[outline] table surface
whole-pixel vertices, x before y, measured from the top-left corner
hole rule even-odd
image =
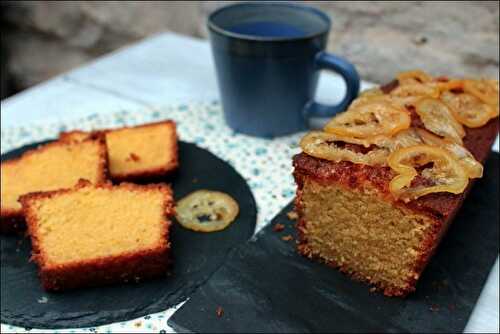
[[[171,33],[162,33],[104,56],[86,65],[26,90],[1,102],[1,128],[3,132],[12,127],[25,127],[50,122],[69,120],[97,113],[115,113],[121,110],[150,109],[158,105],[216,101],[219,97],[213,65],[208,42]],[[499,332],[499,263],[498,257],[465,331],[468,332]],[[321,73],[317,96],[318,100],[325,103],[338,101],[343,93],[343,83],[339,77],[328,73]],[[371,87],[370,83],[363,82],[362,88]],[[498,137],[493,150],[498,151]],[[322,122],[317,120],[314,125]]]

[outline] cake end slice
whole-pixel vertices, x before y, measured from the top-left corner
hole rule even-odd
[[[438,230],[441,222],[429,215],[412,211],[395,205],[383,197],[378,195],[376,190],[368,188],[350,189],[335,181],[325,182],[309,176],[295,174],[300,185],[296,199],[296,209],[300,215],[297,225],[299,236],[299,252],[307,257],[319,260],[339,269],[353,278],[371,284],[388,296],[403,296],[413,291],[423,269],[423,265],[433,252]]]
[[[124,183],[118,186],[104,185],[95,185],[82,181],[74,189],[29,194],[20,198],[25,213],[29,233],[33,247],[33,259],[39,267],[39,273],[43,287],[49,291],[57,291],[123,282],[139,282],[145,279],[167,275],[170,262],[170,248],[169,233],[174,204],[170,187],[162,184],[155,184],[144,186]]]

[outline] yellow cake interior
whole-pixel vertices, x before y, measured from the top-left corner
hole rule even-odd
[[[173,134],[175,128],[167,124],[157,124],[144,127],[127,128],[111,131],[106,134],[106,142],[108,147],[110,163],[110,171],[112,175],[124,175],[135,172],[145,171],[157,168],[164,168],[167,164],[171,162],[176,153],[171,148],[176,139]]]
[[[17,201],[20,196],[31,192],[55,190],[62,188],[69,188],[75,185],[79,179],[85,179],[91,182],[100,181],[101,171],[100,166],[102,158],[100,154],[101,145],[95,141],[86,141],[86,142],[61,145],[51,145],[37,152],[23,157],[18,161],[2,163],[1,170],[1,205],[2,209],[16,210],[21,210],[21,205]]]
[[[47,264],[58,264],[124,254],[124,253],[155,248],[162,244],[165,228],[164,213],[165,193],[156,190],[140,191],[120,187],[111,189],[101,188],[85,187],[75,192],[70,192],[50,198],[39,199],[34,202],[37,222],[37,236]]]
[[[303,217],[307,224],[304,230],[307,241],[306,254],[318,256],[324,260],[341,266],[346,271],[369,280],[381,286],[395,286],[403,289],[408,286],[408,280],[412,277],[417,278],[418,274],[413,271],[417,258],[421,253],[422,243],[429,232],[433,221],[426,216],[418,214],[395,207],[390,203],[377,196],[371,190],[353,191],[337,185],[324,185],[308,179],[304,184],[302,195]]]

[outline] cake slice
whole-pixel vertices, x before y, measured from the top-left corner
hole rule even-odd
[[[362,95],[349,110],[331,121],[324,131],[301,141],[303,152],[293,157],[294,175],[297,186],[295,209],[298,215],[297,227],[299,238],[298,251],[305,256],[338,268],[355,279],[369,283],[388,296],[404,296],[415,290],[417,282],[461,206],[475,179],[482,176],[482,166],[498,133],[498,104],[489,105],[485,92],[494,97],[496,92],[493,84],[489,89],[482,81],[434,79],[416,72],[409,72],[390,84]],[[448,111],[453,107],[463,113],[458,116],[470,117],[463,122],[463,135]],[[376,131],[392,131],[398,121],[407,127],[391,134],[372,134]],[[444,94],[447,99],[459,102],[448,107],[442,103]],[[400,188],[402,176],[412,175],[404,187]],[[390,111],[390,121],[384,120],[382,110]],[[433,103],[433,109],[421,107]],[[405,160],[395,159],[407,153]],[[413,158],[408,152],[419,152]],[[457,136],[448,136],[457,129]],[[433,97],[424,96],[428,91]],[[429,83],[422,88],[421,83]],[[473,90],[476,86],[482,89]]]
[[[178,156],[176,126],[173,121],[162,121],[164,122],[153,123],[132,127],[126,127],[117,129],[94,132],[73,131],[60,134],[60,139],[67,142],[78,141],[104,134],[109,154],[109,170],[111,178],[116,181],[132,181],[147,178],[153,178],[167,174],[175,170],[178,166]]]
[[[81,179],[85,179],[93,183],[101,183],[106,180],[107,166],[107,152],[105,142],[100,139],[88,139],[83,141],[70,143],[54,142],[26,152],[19,158],[6,161],[1,163],[1,212],[0,229],[2,233],[11,232],[21,229],[24,225],[21,205],[18,201],[19,196],[32,192],[47,191],[73,187]]]
[[[162,184],[140,185],[123,183],[117,187],[109,184],[94,185],[82,180],[74,189],[29,194],[21,197],[33,249],[32,259],[37,263],[42,284],[47,291],[56,291],[121,282],[136,282],[148,278],[166,275],[168,270],[170,247],[169,239],[170,217],[173,213],[173,199],[170,187]]]

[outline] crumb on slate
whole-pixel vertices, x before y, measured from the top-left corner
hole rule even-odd
[[[290,235],[285,235],[287,236],[283,236],[281,239],[284,241],[289,241],[293,240],[293,237]]]
[[[216,311],[216,314],[218,318],[220,318],[224,315],[224,311],[222,307],[220,306],[219,306]]]
[[[40,298],[36,301],[39,302],[37,303],[44,304],[48,302],[48,298],[44,296]]]
[[[285,225],[278,223],[273,226],[273,231],[276,232],[280,232],[284,230],[285,226]]]
[[[295,211],[291,210],[293,211],[288,212],[287,215],[290,220],[296,220],[298,219],[298,215]]]

